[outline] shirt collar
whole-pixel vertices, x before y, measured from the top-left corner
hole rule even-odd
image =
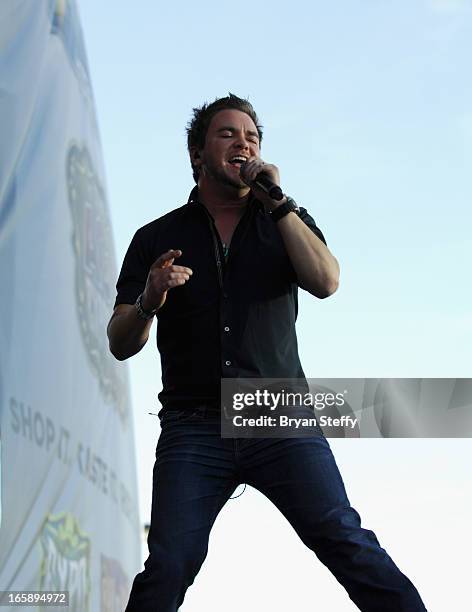
[[[196,184],[191,191],[188,199],[187,204],[198,204],[202,205],[199,200],[198,187]],[[256,207],[257,210],[264,212],[265,210],[263,204],[255,198],[251,190],[250,194],[248,204]]]

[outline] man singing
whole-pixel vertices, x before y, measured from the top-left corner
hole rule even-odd
[[[295,438],[225,438],[221,437],[220,390],[222,378],[304,379],[295,334],[298,286],[320,299],[330,296],[338,287],[339,267],[314,219],[289,196],[275,201],[254,180],[261,173],[279,186],[279,170],[259,157],[262,132],[256,113],[249,102],[231,94],[195,110],[188,127],[188,150],[196,184],[187,203],[139,229],[130,243],[118,281],[115,308],[107,328],[111,351],[116,358],[123,361],[140,351],[147,341],[153,318],[157,317],[157,346],[161,357],[163,389],[159,395],[163,408],[159,413],[162,429],[156,449],[148,558],[133,584],[126,612],[176,612],[207,555],[209,533],[219,512],[240,482],[257,488],[279,508],[299,536],[335,576],[360,610],[372,612],[416,612],[426,610],[416,589],[379,544],[374,533],[361,527],[359,514],[351,506],[328,442],[323,435]]]

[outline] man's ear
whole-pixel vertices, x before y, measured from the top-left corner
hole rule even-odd
[[[200,152],[198,148],[196,147],[191,147],[190,152],[192,166],[195,167],[199,168],[202,162]]]

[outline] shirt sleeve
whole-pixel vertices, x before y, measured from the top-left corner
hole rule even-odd
[[[299,217],[316,236],[327,246],[327,242],[322,232],[318,226],[317,226],[315,221],[307,211],[306,208],[300,207]],[[287,256],[290,272],[290,279],[292,283],[298,283],[296,273],[290,260],[287,254]]]
[[[116,285],[117,295],[114,306],[115,307],[119,304],[134,304],[137,298],[144,290],[150,267],[152,262],[145,244],[142,231],[138,230],[133,237],[126,253],[118,280]]]
[[[300,207],[300,211],[299,216],[301,219],[319,239],[326,245],[327,245],[326,239],[314,220],[310,215],[304,207]]]

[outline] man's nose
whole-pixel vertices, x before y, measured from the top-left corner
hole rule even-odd
[[[239,148],[244,149],[248,149],[249,151],[249,142],[243,134],[239,134],[237,138],[236,137],[235,145]]]

